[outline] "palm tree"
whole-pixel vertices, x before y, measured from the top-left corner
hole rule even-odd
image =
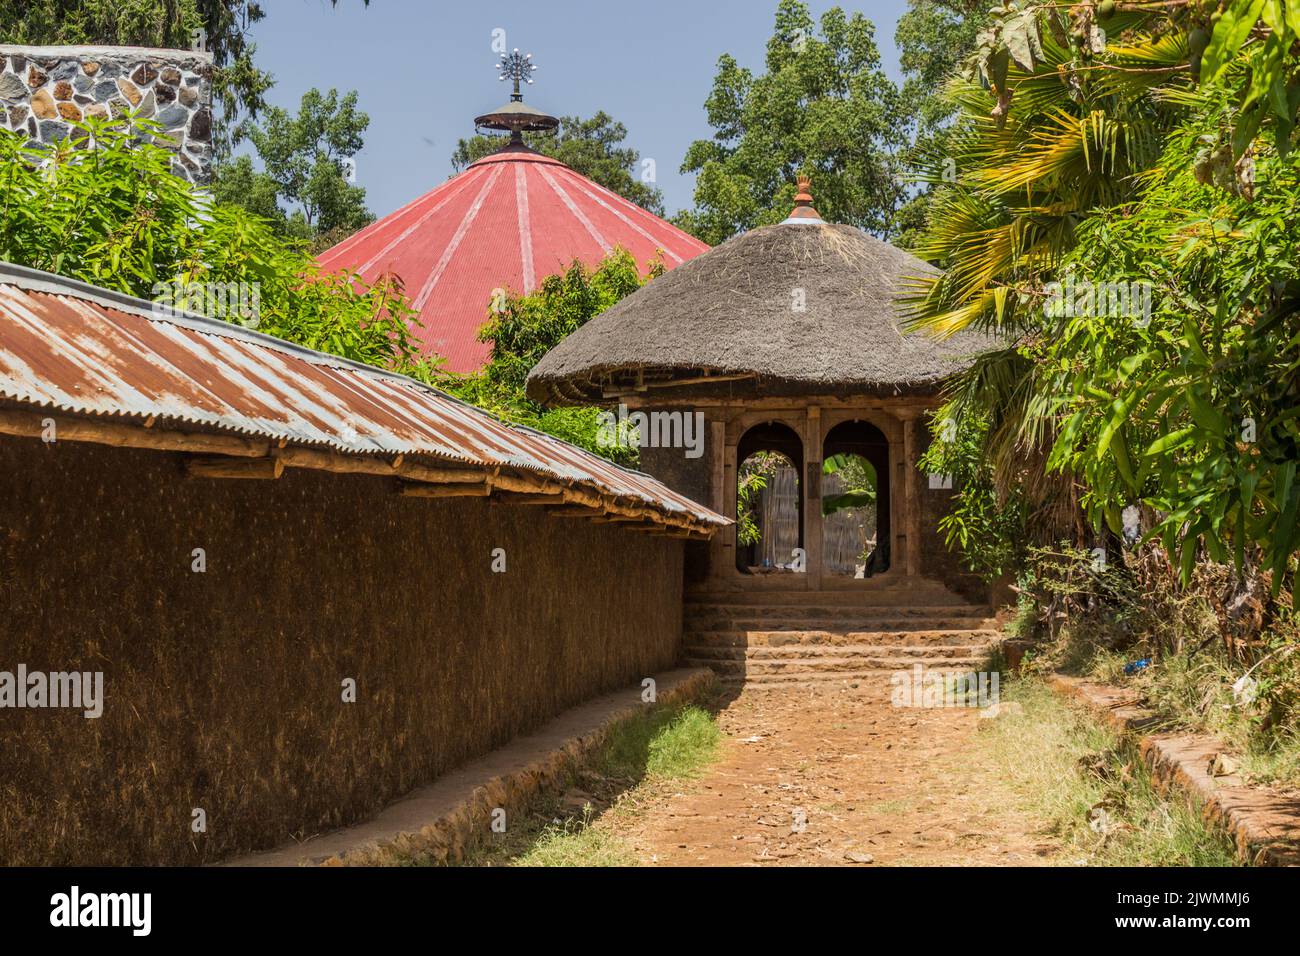
[[[983,354],[952,384],[948,414],[960,423],[967,415],[988,423],[982,447],[1000,495],[1017,486],[1035,507],[1058,520],[1076,509],[1059,505],[1074,502],[1074,480],[1068,475],[1048,476],[1045,459],[1053,441],[1054,402],[1031,355],[1036,342],[1053,333],[1040,309],[1046,287],[1076,244],[1079,225],[1096,210],[1124,205],[1141,192],[1143,175],[1157,159],[1163,136],[1178,119],[1178,92],[1189,85],[1188,44],[1182,31],[1163,31],[1157,18],[1144,14],[1116,14],[1111,32],[1122,41],[1108,44],[1096,34],[1091,5],[1079,4],[1068,17],[1054,6],[1008,4],[981,37],[976,76],[955,77],[947,91],[958,107],[958,132],[946,141],[952,156],[929,156],[925,178],[934,188],[929,227],[913,251],[944,270],[937,276],[915,278],[902,301],[910,325],[944,337],[972,326],[992,333],[1003,345]]]

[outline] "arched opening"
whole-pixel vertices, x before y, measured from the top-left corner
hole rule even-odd
[[[823,561],[823,573],[855,578],[865,578],[887,570],[890,558],[889,444],[881,430],[867,421],[856,420],[839,423],[829,431],[823,445],[821,482]]]
[[[798,434],[787,426],[774,421],[752,427],[742,437],[737,447],[737,526],[736,566],[743,573],[801,572],[805,570],[802,491],[803,447]]]

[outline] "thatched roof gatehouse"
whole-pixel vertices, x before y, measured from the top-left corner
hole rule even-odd
[[[643,466],[680,492],[740,521],[699,554],[691,584],[697,594],[733,591],[857,591],[913,585],[922,577],[970,588],[934,527],[951,498],[951,482],[919,472],[918,459],[929,442],[926,414],[940,403],[941,386],[987,342],[973,333],[942,339],[903,331],[897,299],[909,278],[935,273],[926,262],[851,227],[825,222],[815,210],[807,180],[801,180],[795,208],[787,220],[740,235],[648,284],[567,338],[540,362],[529,378],[529,395],[550,404],[599,404],[651,411],[701,414],[705,423],[705,452],[694,459],[677,448],[641,447]]]

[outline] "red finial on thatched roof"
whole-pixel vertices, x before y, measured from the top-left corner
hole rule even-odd
[[[813,198],[811,194],[811,182],[808,176],[800,175],[797,180],[798,191],[795,198],[795,207],[785,222],[823,222],[821,216],[813,206]]]

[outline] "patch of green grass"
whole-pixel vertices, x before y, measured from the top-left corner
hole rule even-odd
[[[1199,813],[1178,794],[1167,800],[1155,791],[1149,774],[1132,747],[1124,743],[1116,732],[1035,679],[1014,681],[1004,689],[1003,700],[1021,705],[997,718],[981,722],[978,740],[982,758],[991,761],[1020,797],[1026,810],[1044,823],[1044,830],[1061,842],[1064,861],[1104,866],[1239,866],[1229,836],[1206,826]]]
[[[631,813],[652,792],[694,777],[715,758],[722,736],[713,714],[696,704],[669,708],[653,707],[612,727],[607,741],[591,763],[572,783],[580,783],[592,801],[580,809],[565,805],[557,793],[542,799],[529,815],[511,824],[506,833],[494,836],[490,842],[473,850],[466,860],[466,865],[563,866],[629,866],[637,863],[634,851],[605,824]]]
[[[596,766],[607,777],[632,780],[673,778],[680,779],[692,777],[713,758],[722,736],[713,715],[698,706],[689,705],[677,710],[653,710],[622,722],[614,728]]]

